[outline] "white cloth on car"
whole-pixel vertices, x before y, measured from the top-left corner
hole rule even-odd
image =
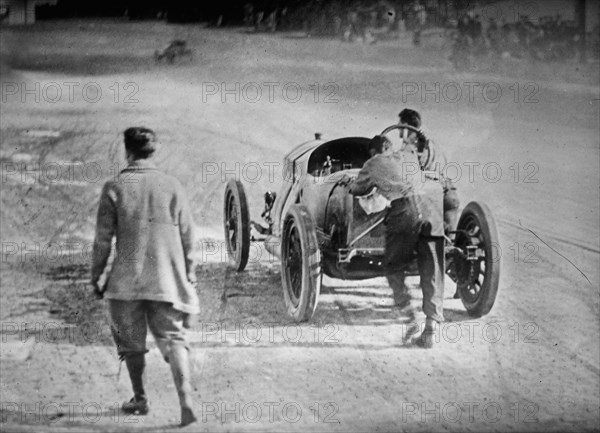
[[[380,212],[390,205],[390,201],[377,191],[379,190],[375,186],[370,193],[366,195],[357,197],[360,205],[365,212],[369,215],[371,214]]]

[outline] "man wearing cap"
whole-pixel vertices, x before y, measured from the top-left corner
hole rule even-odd
[[[193,222],[184,189],[176,179],[159,171],[150,160],[156,149],[156,137],[151,129],[133,126],[123,133],[128,166],[113,180],[106,182],[100,196],[91,273],[91,283],[97,296],[107,298],[111,321],[111,329],[121,360],[125,360],[134,393],[133,399],[122,404],[122,410],[129,413],[146,414],[149,408],[143,382],[145,362],[147,328],[152,333],[164,358],[170,365],[181,407],[181,426],[188,425],[196,420],[192,409],[189,354],[189,346],[186,334],[190,315],[199,313],[199,302],[195,289],[195,276]],[[116,237],[116,251],[106,284],[101,289],[99,282],[108,262],[113,237]]]
[[[424,220],[415,193],[416,183],[420,178],[418,171],[419,162],[415,150],[409,147],[399,151],[392,151],[389,139],[377,135],[369,142],[369,151],[372,156],[361,169],[350,190],[354,196],[363,196],[372,192],[374,188],[391,202],[385,218],[385,235],[384,268],[388,283],[393,290],[395,303],[402,309],[410,305],[410,295],[404,283],[404,272],[416,249],[421,288],[423,292],[423,310],[426,316],[425,327],[420,337],[415,340],[417,344],[427,348],[432,348],[437,324],[443,321],[444,263],[443,243],[429,235],[431,228],[427,220]]]
[[[428,138],[421,128],[422,126],[421,116],[417,111],[410,109],[403,109],[399,114],[399,123],[409,125],[419,129],[419,133],[411,132],[409,134],[408,141],[414,143],[418,153],[421,169],[426,172],[436,172],[440,177],[443,189],[443,198],[444,228],[447,235],[456,229],[458,213],[459,201],[455,184],[441,174],[447,162],[447,159],[441,148],[432,140]]]

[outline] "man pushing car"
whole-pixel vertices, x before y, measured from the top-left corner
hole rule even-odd
[[[444,240],[441,222],[430,218],[427,211],[427,202],[417,197],[423,190],[418,154],[411,145],[395,150],[391,148],[391,142],[384,136],[376,136],[369,142],[369,151],[372,156],[363,166],[350,190],[354,196],[362,196],[373,193],[374,189],[391,202],[385,217],[385,239],[384,262],[385,275],[394,294],[394,301],[401,309],[410,305],[410,295],[404,282],[405,270],[416,249],[421,288],[423,292],[423,310],[426,316],[425,327],[421,335],[415,342],[422,347],[432,348],[437,326],[443,319],[444,271]]]

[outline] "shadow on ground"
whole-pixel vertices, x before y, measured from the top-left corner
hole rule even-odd
[[[215,322],[224,327],[242,323],[275,323],[282,326],[295,323],[287,314],[284,302],[279,264],[252,264],[243,272],[236,272],[225,264],[204,264],[198,273],[198,289],[201,305],[200,322]],[[377,326],[389,324],[401,324],[414,320],[414,314],[399,310],[392,305],[392,296],[391,291],[384,281],[375,279],[348,283],[338,280],[329,280],[322,285],[317,309],[311,322],[365,326]],[[448,300],[451,305],[445,309],[447,322],[459,322],[471,319],[466,311],[453,306],[458,301]],[[420,311],[421,297],[418,283],[409,284],[415,309]],[[453,290],[447,290],[448,297]]]

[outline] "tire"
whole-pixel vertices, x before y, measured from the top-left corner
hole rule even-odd
[[[250,243],[250,221],[247,201],[243,186],[241,182],[234,179],[230,179],[227,184],[224,197],[224,226],[225,244],[227,252],[231,262],[234,266],[236,271],[240,272],[244,270],[248,262]]]
[[[476,317],[480,317],[489,313],[493,306],[498,292],[501,261],[499,250],[499,240],[494,218],[490,210],[485,204],[470,202],[463,210],[458,223],[455,245],[466,253],[468,245],[477,247],[477,260],[469,261],[465,259],[456,262],[457,286],[460,297],[469,315]]]
[[[284,300],[289,316],[297,322],[307,321],[311,319],[316,309],[320,292],[321,280],[320,252],[314,223],[306,207],[302,205],[295,205],[291,206],[284,219],[282,234],[281,251],[281,272]]]

